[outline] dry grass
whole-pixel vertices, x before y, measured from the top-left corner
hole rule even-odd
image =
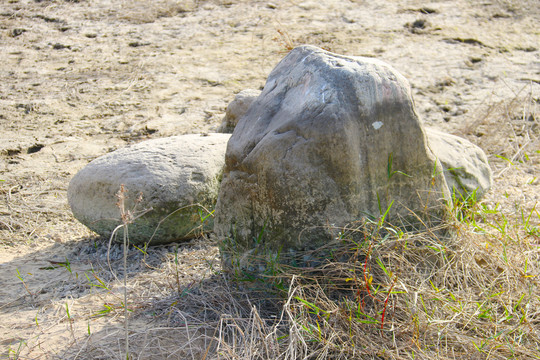
[[[453,218],[446,225],[451,236],[436,236],[442,231],[426,231],[419,233],[403,233],[389,225],[381,227],[369,222],[360,227],[342,231],[341,242],[334,252],[335,258],[315,269],[284,269],[272,264],[273,274],[262,281],[239,277],[231,285],[225,277],[216,277],[220,285],[193,293],[178,303],[178,309],[187,309],[196,304],[200,313],[213,315],[198,323],[204,326],[199,329],[210,344],[204,358],[229,359],[471,359],[511,359],[540,358],[540,293],[538,279],[540,272],[540,212],[533,202],[508,207],[504,201],[513,201],[499,192],[491,195],[496,202],[477,203],[473,199],[456,203],[452,210]],[[486,125],[495,122],[498,126],[485,128],[499,130],[480,137],[495,163],[499,182],[506,177],[538,166],[538,123],[535,112],[537,99],[518,93],[515,99],[493,105],[481,122]],[[499,138],[501,134],[510,134],[502,145]],[[512,156],[510,166],[504,156]],[[501,132],[501,125],[512,130]]]
[[[56,216],[67,220],[70,216],[64,211],[65,203],[62,178],[45,179],[40,176],[31,175],[27,177],[20,178],[15,182],[0,181],[0,245],[6,246],[24,243],[30,243],[45,233],[51,226],[48,220],[50,216]]]
[[[538,101],[532,89],[532,84],[527,84],[517,91],[514,91],[514,97],[497,102],[486,107],[485,111],[478,113],[474,119],[464,127],[463,133],[476,136],[477,143],[490,154],[506,158],[511,162],[524,162],[529,160],[526,156],[538,154],[535,150],[540,149],[540,126],[537,113]]]
[[[368,225],[349,230],[365,241],[354,243],[345,235],[338,249],[342,256],[315,269],[290,269],[261,281],[233,278],[221,271],[216,241],[202,237],[186,244],[152,247],[145,254],[132,246],[127,254],[127,285],[123,287],[123,248],[114,243],[109,252],[114,275],[107,264],[107,246],[74,223],[68,212],[65,196],[68,173],[59,178],[31,175],[0,183],[0,244],[2,249],[23,243],[42,250],[48,245],[47,253],[29,251],[1,269],[38,263],[45,275],[21,273],[24,282],[10,300],[1,302],[0,310],[18,319],[20,327],[8,329],[1,322],[0,359],[125,359],[124,303],[123,294],[127,289],[129,316],[129,351],[132,359],[540,359],[540,291],[538,287],[540,244],[540,214],[536,204],[540,155],[540,127],[536,110],[538,99],[529,85],[515,91],[515,97],[491,104],[486,100],[486,109],[472,115],[462,132],[487,152],[496,177],[494,188],[483,203],[456,207],[454,219],[447,224],[455,236],[441,239],[429,232],[401,234]],[[80,19],[116,19],[131,23],[152,23],[161,18],[190,13],[205,5],[226,6],[241,0],[135,1],[89,8]],[[21,19],[32,19],[38,33],[50,22],[61,29],[74,14],[59,1],[22,2],[5,21],[8,27],[27,27]],[[301,33],[290,25],[279,25],[280,31],[268,29],[282,50],[304,41],[332,47],[340,43],[327,34]],[[143,65],[114,64],[119,70],[103,70],[105,75],[123,80],[121,88],[137,87],[145,91],[153,79],[142,71]],[[128,111],[131,94],[108,93],[108,99],[97,101],[97,116]],[[513,16],[538,11],[535,1],[496,0],[496,14]],[[115,118],[103,122],[108,134],[119,130]],[[51,241],[63,230],[62,239],[74,239],[60,246]],[[70,261],[70,265],[48,264],[48,260]],[[77,97],[75,85],[71,82],[65,87]],[[17,281],[14,270],[9,282],[1,285],[10,286]],[[88,91],[94,85],[81,85],[81,89]],[[85,1],[69,5],[85,7]]]
[[[513,204],[516,200],[501,193],[507,178],[538,168],[538,123],[535,112],[536,99],[525,97],[494,105],[478,127],[497,121],[499,131],[478,138],[488,150],[498,177],[489,199],[481,203],[473,201],[457,202],[443,231],[402,232],[396,227],[369,222],[350,229],[343,229],[334,247],[334,257],[316,268],[304,269],[286,268],[272,263],[272,273],[260,279],[222,273],[216,241],[201,237],[188,244],[153,247],[144,252],[132,246],[127,254],[127,285],[123,285],[123,248],[115,243],[110,247],[93,239],[73,242],[71,251],[69,276],[35,287],[28,281],[29,290],[17,300],[31,302],[39,309],[34,334],[23,341],[10,343],[3,355],[13,359],[31,357],[58,359],[125,359],[125,338],[129,338],[129,352],[132,359],[504,359],[540,359],[540,294],[538,279],[540,272],[540,211],[534,202]],[[47,194],[56,194],[52,182],[38,194],[27,194],[21,186],[3,190],[8,208],[0,219],[3,232],[17,232],[16,221],[39,225],[40,202],[48,200]],[[47,347],[50,336],[68,336],[61,349]],[[127,292],[129,328],[124,330],[124,288]],[[500,147],[501,126],[513,130],[505,140],[509,146]],[[12,208],[10,201],[16,195],[27,200],[14,202],[21,208]],[[53,291],[56,297],[39,300]],[[111,259],[112,274],[107,262],[107,256]]]
[[[452,223],[454,237],[442,239],[433,236],[432,232],[398,235],[384,228],[379,229],[371,223],[351,231],[363,234],[365,241],[358,243],[343,241],[337,257],[346,261],[330,261],[316,269],[288,271],[273,283],[289,284],[278,317],[264,332],[258,314],[253,314],[239,333],[235,352],[231,350],[230,341],[219,340],[229,346],[223,358],[278,359],[464,359],[519,359],[540,357],[540,333],[538,329],[540,322],[538,281],[540,253],[538,234],[539,213],[534,209],[535,227],[530,223],[508,226],[504,232],[498,229],[503,214],[496,212],[492,214],[476,205],[466,211],[466,221]],[[244,347],[255,335],[260,344],[249,351],[260,355],[246,357]],[[259,324],[253,335],[253,324]]]
[[[498,210],[493,211],[478,203],[461,203],[454,210],[455,219],[447,224],[450,236],[436,237],[433,231],[417,233],[401,233],[395,228],[370,222],[351,229],[345,229],[335,246],[334,257],[317,268],[303,269],[286,268],[273,265],[275,275],[256,280],[240,276],[232,277],[220,271],[217,248],[209,239],[200,239],[189,245],[153,247],[145,254],[133,248],[128,255],[130,325],[129,332],[131,358],[152,359],[438,359],[520,359],[540,357],[540,293],[538,279],[540,272],[540,212],[535,208],[520,222]],[[95,275],[85,286],[100,291],[90,296],[100,296],[106,307],[76,314],[77,307],[73,304],[73,316],[83,316],[92,325],[106,318],[111,325],[91,335],[80,329],[73,332],[74,342],[59,358],[77,358],[77,354],[105,359],[123,358],[121,283],[112,276],[106,266],[106,246],[100,245],[93,249],[79,245],[79,258],[93,261]],[[114,244],[110,254],[113,269],[122,274],[122,248]]]

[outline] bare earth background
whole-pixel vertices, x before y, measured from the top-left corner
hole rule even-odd
[[[508,209],[532,209],[540,199],[540,129],[537,109],[540,90],[540,9],[536,0],[376,1],[314,1],[202,0],[198,1],[102,0],[0,0],[0,358],[48,359],[65,358],[122,358],[122,280],[121,248],[113,244],[110,253],[111,271],[107,263],[107,244],[72,219],[65,192],[71,177],[91,160],[110,151],[142,140],[186,133],[212,132],[218,127],[227,105],[239,90],[262,87],[269,72],[293,45],[312,44],[340,54],[377,57],[391,64],[410,80],[419,115],[426,124],[463,136],[487,150],[496,181],[485,202]],[[197,322],[206,305],[182,309],[175,305],[189,291],[203,294],[209,288],[228,286],[219,275],[218,251],[211,241],[200,239],[191,243],[151,248],[146,256],[136,249],[130,249],[128,290],[133,309],[130,328],[132,352],[142,359],[199,358],[211,345],[212,333],[197,332]],[[216,302],[215,329],[232,299],[206,299]]]

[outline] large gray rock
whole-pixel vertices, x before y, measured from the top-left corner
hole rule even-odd
[[[240,118],[245,115],[247,111],[251,105],[256,99],[260,95],[261,91],[252,89],[247,89],[238,93],[235,97],[233,101],[229,104],[227,108],[226,113],[218,130],[218,132],[227,133],[232,133]]]
[[[429,147],[441,163],[449,189],[459,199],[466,199],[474,194],[476,200],[482,198],[491,187],[492,183],[492,173],[486,155],[483,150],[466,139],[432,128],[425,128],[425,131]],[[245,115],[249,107],[256,99],[262,91],[249,89],[240,92],[235,99],[229,105],[227,109],[227,113],[222,124],[222,128],[227,130],[223,132],[232,132],[237,123],[238,119]]]
[[[464,199],[470,196],[474,193],[477,200],[484,196],[487,191],[491,188],[492,182],[492,172],[489,166],[486,155],[483,150],[466,139],[432,128],[424,128],[430,149],[439,160],[443,167],[446,181],[451,192],[455,191],[455,195]],[[220,129],[224,132],[233,132],[234,128],[241,117],[245,115],[250,105],[254,102],[261,92],[260,90],[247,89],[240,92],[229,105]]]
[[[425,135],[415,111],[408,81],[389,65],[371,58],[350,57],[333,54],[312,46],[301,46],[290,52],[271,73],[262,92],[238,123],[227,147],[225,171],[216,207],[215,232],[224,242],[224,264],[231,260],[225,248],[247,255],[279,255],[286,262],[284,256],[295,255],[299,251],[314,249],[326,244],[332,237],[331,227],[345,225],[366,216],[380,217],[391,206],[387,219],[391,221],[414,220],[411,210],[428,222],[427,208],[436,219],[444,215],[444,199],[449,199],[449,193],[440,164],[427,146]]]
[[[211,211],[215,205],[224,164],[224,154],[230,134],[211,134],[207,136],[195,135],[185,135],[146,141],[105,155],[94,160],[74,176],[68,188],[68,200],[75,218],[92,230],[105,237],[109,237],[114,229],[121,223],[117,194],[122,183],[127,191],[126,210],[135,210],[134,215],[143,210],[152,209],[129,225],[129,237],[131,243],[140,244],[147,243],[152,238],[151,244],[166,243],[192,237],[201,231],[200,209],[205,216],[206,212],[201,207],[189,205],[199,204]],[[212,229],[213,222],[210,216],[204,230]],[[134,206],[139,193],[143,193],[143,201]]]
[[[492,184],[492,172],[488,163],[486,155],[482,149],[465,139],[430,128],[426,128],[426,132],[429,146],[434,154],[442,164],[446,181],[451,192],[455,193],[456,198],[462,200],[466,199],[474,194],[476,200],[480,199],[490,188]]]

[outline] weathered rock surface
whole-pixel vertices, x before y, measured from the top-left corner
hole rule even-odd
[[[124,209],[139,211],[153,209],[135,220],[129,227],[129,235],[131,243],[140,244],[145,243],[152,239],[151,244],[165,243],[192,237],[200,230],[201,220],[199,214],[199,206],[188,205],[199,204],[211,210],[216,202],[224,161],[224,155],[229,134],[212,134],[205,136],[192,134],[151,140],[118,150],[98,158],[91,162],[73,177],[68,188],[68,200],[75,217],[90,229],[105,237],[109,237],[114,229],[121,223],[117,195],[122,183],[128,191]],[[134,206],[139,193],[143,193],[143,201]],[[211,229],[213,225],[211,219],[206,225],[205,231]]]
[[[371,58],[350,57],[333,54],[311,46],[301,46],[290,52],[272,71],[262,92],[238,123],[227,147],[225,171],[216,208],[215,233],[238,251],[253,254],[263,250],[265,254],[294,254],[298,250],[315,249],[326,243],[333,236],[327,225],[343,226],[367,215],[379,216],[391,206],[388,219],[411,218],[410,210],[420,213],[429,208],[438,217],[444,212],[443,198],[449,199],[449,193],[440,164],[427,146],[425,135],[415,111],[408,81],[389,65]]]
[[[218,132],[227,133],[232,133],[240,118],[245,115],[247,111],[251,105],[256,99],[260,95],[261,91],[252,89],[247,89],[240,92],[236,95],[234,99],[227,107],[226,113],[218,130]]]
[[[492,173],[486,155],[482,149],[465,139],[430,128],[426,128],[426,133],[428,141],[429,147],[442,164],[446,181],[451,192],[454,191],[457,198],[465,199],[475,192],[476,199],[480,199],[491,187],[492,183]]]
[[[477,200],[483,197],[487,191],[491,188],[492,182],[492,173],[486,155],[483,150],[466,139],[432,128],[425,128],[425,133],[431,150],[441,163],[443,167],[446,181],[451,192],[456,191],[456,196],[465,199],[474,192]],[[262,91],[249,89],[239,93],[237,97],[241,96],[242,104],[252,104]],[[245,115],[250,105],[237,106],[237,98],[228,106],[234,110],[234,119],[238,119]],[[227,122],[224,121],[222,127],[227,129],[227,132],[233,132],[236,123],[231,121]],[[224,123],[228,123],[226,128]]]

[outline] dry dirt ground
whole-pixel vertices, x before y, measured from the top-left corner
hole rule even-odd
[[[251,0],[0,0],[0,358],[43,359],[105,359],[122,358],[124,342],[123,319],[123,272],[121,248],[114,244],[108,253],[106,240],[98,238],[73,219],[66,201],[66,190],[71,177],[91,160],[110,151],[142,140],[185,133],[211,132],[217,128],[227,105],[244,88],[261,88],[269,72],[292,46],[308,43],[342,54],[376,57],[390,63],[410,80],[419,115],[425,123],[467,138],[485,149],[495,174],[495,185],[485,201],[493,206],[499,203],[511,213],[532,209],[540,199],[540,129],[537,109],[540,92],[540,9],[536,0],[458,0],[454,1],[368,0]],[[174,305],[191,293],[205,294],[206,289],[229,286],[219,275],[218,251],[211,241],[200,239],[190,243],[149,249],[146,256],[134,248],[128,253],[128,293],[131,306],[130,342],[135,359],[201,358],[207,349],[213,350],[212,340],[233,299],[207,298],[214,308],[199,303],[186,310]],[[213,321],[216,332],[197,332],[200,320]]]

